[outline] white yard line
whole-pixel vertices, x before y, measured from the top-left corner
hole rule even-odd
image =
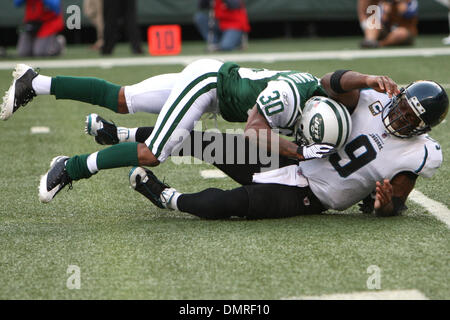
[[[219,178],[225,178],[226,176],[226,174],[219,170],[215,169],[210,169],[208,170],[202,170],[201,169],[200,174],[204,179]]]
[[[420,192],[414,189],[408,198],[409,199],[415,202],[426,209],[434,216],[439,220],[446,224],[450,229],[450,210],[446,206],[441,203],[429,198]]]
[[[341,293],[324,295],[316,296],[303,296],[283,298],[280,300],[429,300],[423,293],[415,289],[411,290],[393,290],[371,291],[367,291],[348,293]]]
[[[30,130],[31,134],[45,134],[50,133],[50,129],[49,127],[41,126],[34,126],[36,127],[31,127]]]
[[[17,63],[24,63],[33,66],[47,69],[54,68],[69,68],[94,67],[107,68],[121,66],[169,65],[178,64],[185,65],[195,60],[202,58],[213,58],[225,61],[244,62],[265,62],[288,61],[311,60],[330,60],[339,59],[346,60],[366,58],[405,57],[421,56],[422,57],[445,56],[450,55],[450,47],[437,47],[435,48],[414,48],[392,49],[362,50],[345,50],[286,52],[258,53],[246,53],[197,55],[154,57],[103,58],[87,59],[47,60],[26,60],[8,61],[0,62],[0,70],[6,70],[13,69]]]

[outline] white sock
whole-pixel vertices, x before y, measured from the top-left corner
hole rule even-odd
[[[50,94],[52,78],[47,76],[41,75],[37,75],[32,81],[32,86],[37,95],[48,95]]]
[[[87,159],[87,166],[90,173],[94,174],[99,171],[97,165],[97,158],[98,152],[97,152],[90,154]]]
[[[183,194],[177,191],[173,188],[166,188],[161,194],[161,199],[164,205],[167,209],[178,210],[177,203],[179,196]]]
[[[117,133],[119,140],[120,143],[125,142],[136,142],[136,133],[138,128],[133,128],[117,127]]]
[[[177,201],[180,195],[181,197],[182,193],[175,191],[169,204],[170,205],[172,209],[179,211],[177,204]]]

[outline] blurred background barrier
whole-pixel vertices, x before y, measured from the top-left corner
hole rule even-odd
[[[308,20],[312,19],[317,20],[357,20],[356,9],[356,0],[341,0],[337,1],[321,0],[279,0],[275,1],[271,0],[246,0],[246,5],[249,16],[251,22],[259,22],[279,20],[295,20],[299,19]],[[192,18],[197,8],[197,0],[138,0],[138,24],[145,24],[178,23],[192,24]],[[18,22],[22,20],[23,13],[21,9],[14,6],[12,1],[0,1],[0,26],[16,26]],[[435,1],[429,0],[420,0],[420,20],[447,19],[447,13],[440,4]],[[62,7],[66,8],[71,5],[77,5],[81,7],[83,0],[62,0]],[[82,24],[90,24],[87,18],[82,16]]]
[[[250,38],[260,38],[332,36],[362,35],[357,14],[357,0],[341,0],[337,1],[321,0],[244,0],[251,26]],[[198,8],[198,0],[137,0],[137,22],[142,35],[146,35],[148,26],[164,24],[181,24],[183,40],[200,40],[201,36],[194,24],[193,17]],[[426,34],[435,33],[444,34],[448,32],[448,10],[435,0],[419,0],[419,34]],[[23,8],[15,8],[12,0],[0,1],[0,46],[9,46],[17,44],[17,27],[21,24],[23,16]],[[70,30],[66,28],[63,33],[69,43],[93,43],[99,40],[92,22],[86,15],[81,14],[81,30]],[[69,18],[70,14],[66,9],[70,6],[76,5],[82,8],[83,0],[61,0],[61,6],[65,21]]]

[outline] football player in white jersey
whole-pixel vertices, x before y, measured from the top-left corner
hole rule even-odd
[[[278,218],[298,215],[319,213],[328,209],[343,210],[368,197],[374,191],[373,208],[378,216],[389,216],[398,215],[405,207],[405,201],[412,190],[418,176],[431,177],[442,163],[442,153],[440,145],[427,134],[432,128],[442,122],[448,111],[448,97],[444,89],[434,81],[416,81],[400,91],[391,86],[390,91],[396,94],[392,97],[385,93],[382,82],[376,91],[367,87],[370,76],[346,70],[339,70],[324,76],[321,80],[322,85],[333,98],[345,104],[352,112],[352,129],[348,141],[342,149],[326,158],[301,161],[297,164],[287,161],[280,161],[284,166],[277,170],[261,173],[253,165],[238,171],[227,168],[232,166],[224,165],[225,172],[238,182],[240,177],[252,175],[252,183],[232,190],[223,190],[212,188],[193,194],[183,194],[159,181],[150,170],[138,167],[132,169],[129,176],[131,186],[161,208],[176,209],[205,218],[226,218],[232,216],[238,216],[250,218]]]

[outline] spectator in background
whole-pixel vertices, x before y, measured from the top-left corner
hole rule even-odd
[[[448,20],[449,22],[449,36],[443,39],[442,40],[443,44],[448,45],[450,45],[450,2],[449,4]]]
[[[437,0],[438,2],[442,4],[448,8],[448,13],[449,31],[449,36],[442,39],[442,43],[446,45],[450,45],[450,0]]]
[[[247,37],[250,30],[246,8],[243,0],[199,0],[199,10],[194,16],[194,22],[202,36],[208,44],[208,51],[228,51],[240,48],[244,48],[247,44]]]
[[[94,50],[100,50],[102,47],[104,42],[104,38],[103,34],[104,32],[103,9],[103,0],[83,0],[83,13],[89,18],[91,22],[94,26],[96,30],[97,35],[97,39],[95,43],[90,47]]]
[[[365,34],[365,38],[361,43],[361,48],[374,48],[398,45],[412,45],[418,33],[417,27],[418,19],[418,0],[386,0],[382,1],[360,0],[358,6],[358,12],[361,24]],[[381,10],[379,27],[374,27],[376,24],[369,25],[367,10],[363,16],[363,8],[377,3]]]
[[[7,53],[6,52],[6,48],[5,44],[6,44],[4,40],[5,38],[3,36],[3,32],[5,31],[0,30],[0,58],[6,57]]]
[[[59,0],[14,0],[14,4],[18,7],[25,4],[24,24],[20,28],[19,38],[17,46],[17,51],[19,56],[55,56],[60,55],[65,47],[65,39],[63,35],[58,35],[64,28],[64,23]]]
[[[137,22],[137,9],[136,0],[108,0],[103,7],[104,31],[104,43],[101,52],[104,55],[112,54],[112,52],[118,39],[119,23],[122,18],[131,47],[132,52],[135,54],[142,54],[140,31]]]

